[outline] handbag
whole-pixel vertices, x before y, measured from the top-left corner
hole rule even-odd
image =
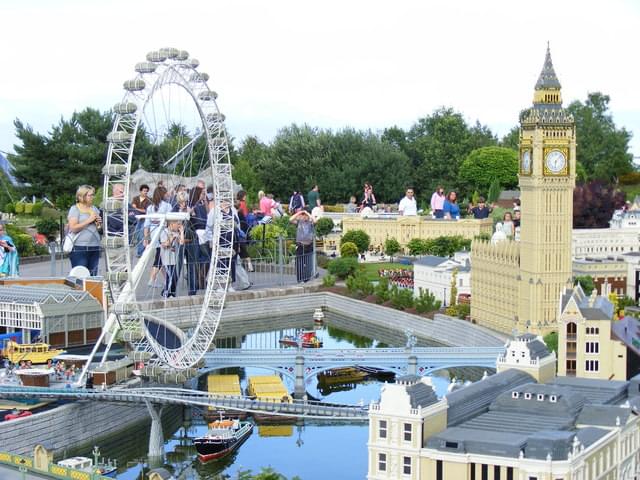
[[[64,253],[70,253],[73,249],[76,240],[79,234],[80,233],[74,233],[70,232],[65,235],[65,236],[62,249]]]

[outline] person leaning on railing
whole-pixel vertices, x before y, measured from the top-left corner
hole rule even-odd
[[[95,196],[95,190],[92,186],[86,185],[82,185],[77,189],[76,196],[77,203],[70,208],[68,215],[69,234],[74,236],[73,247],[69,255],[72,268],[78,266],[83,266],[87,268],[92,276],[97,276],[100,256],[100,241],[102,225],[102,221],[99,210],[92,204]]]

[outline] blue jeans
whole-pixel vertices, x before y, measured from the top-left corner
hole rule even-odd
[[[69,255],[72,268],[78,266],[83,266],[87,268],[92,276],[97,276],[101,250],[100,246],[81,246],[75,245]]]
[[[144,220],[140,218],[135,225],[135,229],[132,242],[135,247],[136,245],[136,253],[139,258],[143,254],[144,248],[143,240]]]

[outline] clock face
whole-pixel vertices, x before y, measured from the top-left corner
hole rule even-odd
[[[522,171],[526,173],[530,173],[531,165],[531,154],[530,150],[524,150],[522,156]]]
[[[551,150],[547,155],[545,160],[545,164],[548,169],[551,173],[560,173],[565,169],[566,165],[566,158],[563,152],[559,150]]]

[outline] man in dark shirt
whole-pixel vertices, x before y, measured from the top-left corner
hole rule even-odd
[[[478,205],[470,209],[470,211],[473,215],[475,219],[483,219],[488,218],[491,212],[492,212],[492,208],[487,206],[483,197],[479,197],[478,201]]]
[[[311,190],[307,195],[307,206],[310,212],[316,207],[321,207],[321,204],[318,185],[316,183]]]

